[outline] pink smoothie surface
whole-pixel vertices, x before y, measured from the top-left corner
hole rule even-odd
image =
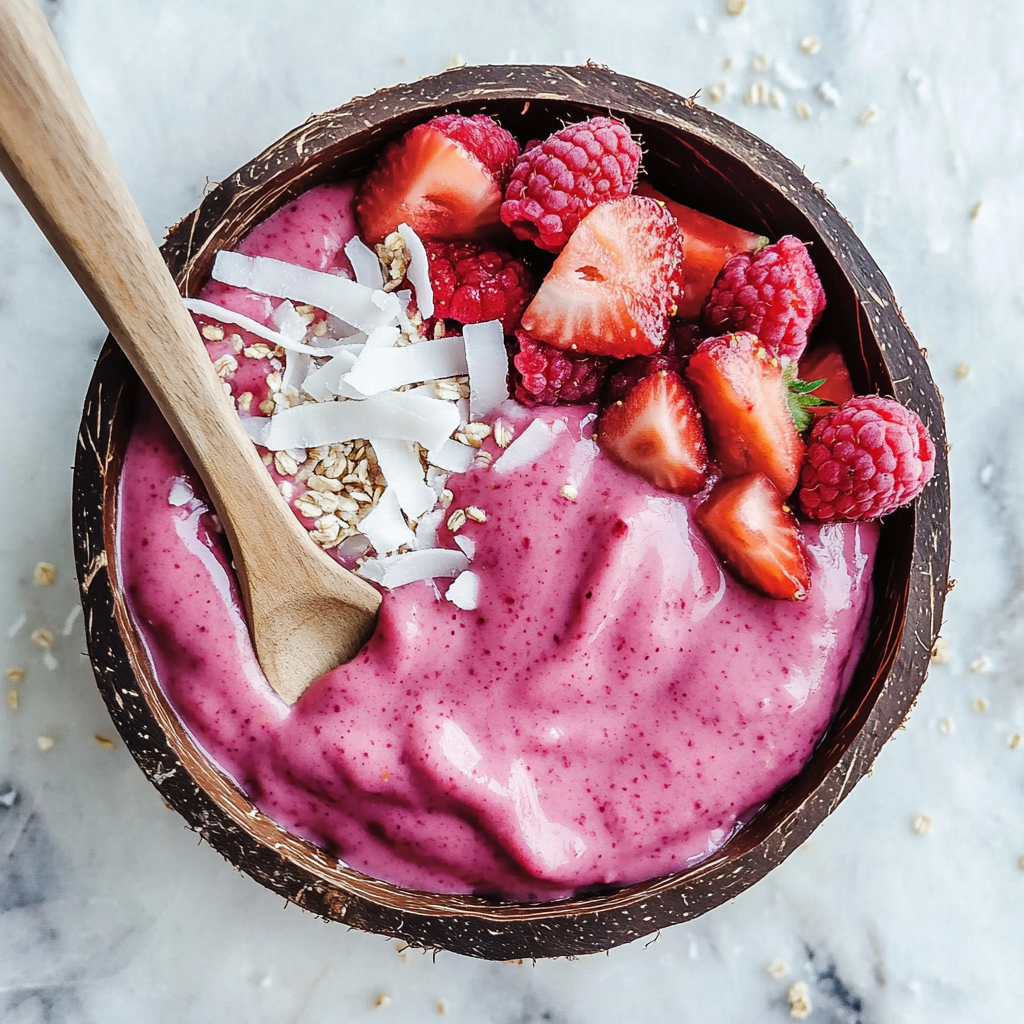
[[[806,601],[790,603],[762,598],[727,574],[691,520],[696,501],[663,493],[607,460],[586,435],[586,407],[506,410],[520,434],[535,415],[560,426],[553,445],[536,464],[504,474],[482,467],[449,478],[454,507],[479,506],[487,523],[468,522],[459,533],[475,542],[472,568],[480,580],[479,606],[465,612],[443,598],[449,580],[406,585],[385,594],[376,633],[354,660],[320,678],[291,709],[271,691],[258,667],[240,605],[227,547],[183,454],[152,404],[145,398],[124,461],[120,493],[119,572],[159,683],[195,740],[265,814],[361,871],[394,883],[433,892],[494,894],[520,900],[556,900],[592,886],[632,883],[685,868],[718,849],[741,822],[806,763],[845,691],[864,646],[871,606],[871,574],[878,534],[875,524],[802,525],[813,581]],[[341,247],[353,231],[348,186],[324,186],[301,197],[255,230],[240,249],[321,269],[346,269]],[[212,285],[203,295],[268,323],[269,301]],[[196,497],[177,506],[181,493],[186,480]],[[455,548],[453,536],[442,527],[438,544]],[[578,493],[571,501],[561,491],[570,481]]]

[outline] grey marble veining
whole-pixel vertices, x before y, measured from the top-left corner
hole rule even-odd
[[[750,0],[743,15],[729,17],[723,0],[439,2],[433,4],[247,0],[48,0],[44,7],[155,236],[195,205],[207,181],[221,178],[309,114],[383,86],[439,71],[455,56],[469,62],[600,62],[712,104],[802,164],[853,224],[886,273],[945,393],[954,488],[952,573],[959,581],[947,604],[948,663],[936,665],[907,727],[885,748],[874,770],[802,850],[743,896],[701,919],[605,956],[532,965],[476,963],[446,953],[435,958],[313,919],[234,871],[169,813],[120,744],[106,750],[93,737],[114,735],[85,661],[81,619],[61,631],[76,601],[69,536],[70,468],[82,398],[104,330],[9,190],[0,182],[0,340],[5,365],[0,456],[0,665],[25,667],[16,713],[0,703],[0,798],[12,785],[19,798],[0,810],[0,1019],[6,1024],[130,1024],[141,1021],[301,1024],[368,1020],[434,1021],[442,999],[449,1019],[484,1024],[787,1021],[787,987],[801,979],[810,987],[811,1020],[829,1024],[1008,1022],[1021,1019],[1024,939],[1024,748],[1010,745],[1024,726],[1024,451],[1018,419],[1024,387],[1024,132],[1017,112],[1024,76],[1017,43],[1024,32],[1024,7],[1012,0],[897,0]],[[56,633],[52,671],[28,634],[40,626]],[[59,566],[54,586],[36,587],[31,570],[41,559]],[[803,53],[799,39],[819,35],[820,53]],[[778,979],[766,970],[778,958],[790,969]]]

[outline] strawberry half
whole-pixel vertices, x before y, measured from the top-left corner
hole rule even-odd
[[[790,410],[783,362],[769,355],[754,334],[743,332],[710,339],[702,343],[689,361],[687,379],[704,416],[711,456],[718,462],[724,476],[728,477],[760,472],[765,474],[783,496],[787,496],[796,488],[806,451]]]
[[[499,216],[504,186],[512,166],[508,154],[518,155],[518,147],[511,135],[490,119],[484,133],[474,119],[461,118],[467,131],[459,131],[451,115],[417,126],[386,148],[367,176],[356,200],[356,214],[363,239],[369,244],[380,243],[402,223],[408,223],[423,240],[463,241],[485,237],[504,229]],[[467,146],[476,145],[479,155]]]
[[[582,220],[555,261],[521,320],[523,328],[533,337],[563,349],[621,358],[654,353],[666,339],[672,295],[671,283],[682,259],[681,239],[673,217],[651,199],[631,196],[600,203]]]
[[[821,344],[815,343],[812,348],[804,353],[799,360],[799,376],[806,381],[824,381],[821,385],[815,389],[814,394],[819,398],[841,406],[855,394],[847,366],[838,346],[834,341]],[[828,413],[831,407],[826,405],[808,409],[811,415],[816,419]]]
[[[678,374],[672,371],[660,370],[640,380],[623,400],[612,403],[602,412],[597,429],[597,440],[603,451],[616,462],[660,488],[682,495],[694,494],[703,488],[707,479],[707,451],[700,416],[692,395]]]
[[[801,544],[797,522],[778,491],[764,474],[758,473],[720,480],[694,515],[696,521],[721,559],[738,578],[769,597],[788,600],[803,600],[810,586],[810,574]]]
[[[700,316],[704,302],[721,270],[730,257],[739,253],[755,253],[769,242],[767,237],[752,233],[668,199],[644,180],[636,185],[635,194],[649,197],[663,204],[675,218],[681,231],[684,257],[682,293],[677,300],[677,316],[693,320]]]

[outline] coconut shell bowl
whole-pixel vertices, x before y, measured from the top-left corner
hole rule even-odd
[[[829,301],[819,331],[840,343],[856,392],[889,395],[915,411],[929,428],[938,452],[933,479],[916,501],[884,518],[873,579],[874,603],[868,642],[853,680],[826,734],[801,772],[768,800],[717,853],[686,871],[605,892],[541,904],[509,903],[483,897],[440,895],[400,888],[343,866],[321,849],[287,832],[263,815],[202,752],[179,721],[153,675],[143,642],[132,624],[117,570],[117,501],[122,460],[133,425],[139,381],[110,338],[99,358],[84,407],[76,459],[73,502],[76,552],[90,653],[98,685],[118,730],[144,773],[189,826],[234,865],[282,896],[319,916],[423,946],[489,959],[574,955],[604,950],[705,913],[749,888],[802,844],[870,768],[884,743],[907,715],[924,681],[946,594],[949,556],[949,487],[942,406],[924,357],[903,320],[886,279],[845,220],[795,165],[759,139],[686,98],[599,67],[500,66],[465,68],[363,97],[307,120],[212,190],[170,233],[162,251],[183,295],[195,296],[209,276],[216,251],[236,246],[252,227],[300,193],[318,184],[363,173],[386,144],[417,124],[446,112],[491,114],[521,140],[543,137],[563,124],[600,114],[622,117],[645,143],[644,170],[657,190],[712,215],[774,238],[791,233],[809,243]]]

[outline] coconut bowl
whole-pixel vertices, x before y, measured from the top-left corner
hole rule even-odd
[[[133,425],[138,379],[111,338],[99,357],[84,408],[76,457],[73,505],[76,554],[89,648],[98,686],[122,737],[144,773],[193,830],[238,868],[283,897],[324,918],[428,947],[489,959],[574,955],[604,950],[705,913],[748,888],[795,850],[850,792],[910,710],[926,675],[946,593],[949,555],[949,488],[942,406],[928,368],[884,277],[847,222],[798,168],[764,142],[692,101],[655,86],[591,65],[579,67],[509,66],[464,68],[376,93],[312,117],[214,188],[169,234],[162,251],[183,295],[198,295],[219,249],[233,247],[260,221],[309,187],[365,172],[382,147],[416,124],[446,112],[493,114],[521,140],[544,136],[562,124],[602,113],[622,117],[645,140],[645,169],[654,187],[688,205],[773,238],[792,233],[809,243],[829,301],[817,332],[840,343],[857,392],[889,395],[916,411],[932,433],[938,451],[934,477],[917,501],[884,519],[873,579],[874,605],[867,645],[846,696],[804,770],[768,800],[719,852],[687,871],[594,895],[541,904],[510,903],[481,897],[440,895],[400,888],[344,867],[325,852],[279,827],[256,808],[195,744],[164,697],[129,614],[118,571],[117,508],[122,457]]]

